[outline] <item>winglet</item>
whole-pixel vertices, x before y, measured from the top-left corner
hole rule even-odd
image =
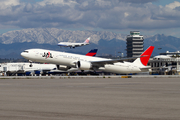
[[[89,44],[90,38],[91,37],[87,38],[84,42],[84,43]]]

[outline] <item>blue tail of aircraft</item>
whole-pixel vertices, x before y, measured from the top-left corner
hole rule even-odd
[[[98,50],[99,49],[93,49],[87,53],[86,56],[95,56]]]

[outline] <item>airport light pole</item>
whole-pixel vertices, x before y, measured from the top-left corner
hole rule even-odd
[[[163,48],[158,48],[159,51]],[[159,54],[160,54],[161,53],[159,53]]]
[[[120,53],[122,52],[118,52],[120,55],[120,59],[122,57]]]

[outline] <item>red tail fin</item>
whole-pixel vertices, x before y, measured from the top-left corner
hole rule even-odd
[[[147,65],[150,57],[153,51],[154,47],[155,46],[151,46],[145,50],[141,55],[140,58],[141,62],[145,67]]]

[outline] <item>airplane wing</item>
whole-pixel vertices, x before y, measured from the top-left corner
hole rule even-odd
[[[109,59],[101,61],[90,61],[93,66],[103,67],[105,64],[113,64],[119,62],[123,62],[133,60],[133,61],[138,58],[145,57],[147,56],[145,55],[143,56],[139,56],[126,58],[116,59]],[[143,69],[143,68],[142,67],[142,69]]]
[[[128,58],[114,59],[109,59],[101,61],[90,61],[93,66],[96,66],[101,67],[105,65],[106,64],[113,64],[117,62],[122,62],[130,60],[134,60],[138,57],[130,57],[132,58]]]

